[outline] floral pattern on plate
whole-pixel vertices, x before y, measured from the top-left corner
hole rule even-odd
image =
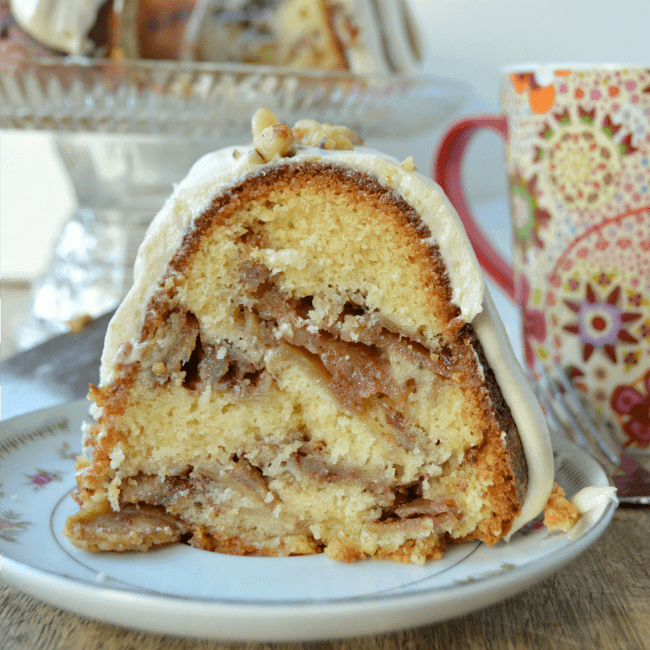
[[[23,515],[7,508],[6,510],[0,510],[0,539],[7,542],[17,543],[18,539],[18,536],[27,529],[27,527],[31,525],[31,522],[23,520]]]

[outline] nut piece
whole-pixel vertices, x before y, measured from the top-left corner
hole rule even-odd
[[[328,129],[324,129],[314,134],[314,136],[318,143],[314,145],[319,148],[329,150],[353,150],[354,147],[347,137],[337,131]]]
[[[249,154],[247,159],[248,163],[255,165],[261,165],[266,162],[264,158],[260,154],[257,150],[253,149]]]
[[[314,120],[305,119],[297,122],[293,128],[293,135],[298,143],[307,146],[311,146],[329,150],[350,150],[354,149],[354,145],[364,144],[362,138],[352,130],[342,126],[335,126],[327,123],[321,124]]]
[[[400,165],[402,169],[409,172],[413,172],[417,171],[417,167],[414,163],[413,157],[411,156],[410,156],[403,161],[402,161],[401,165]]]
[[[270,161],[276,156],[285,157],[293,155],[294,151],[294,136],[290,127],[286,124],[274,124],[276,125],[266,127],[260,134],[255,137],[253,143],[256,150],[266,162]]]
[[[270,109],[264,108],[259,108],[252,117],[252,131],[253,139],[257,138],[266,128],[276,125],[279,121],[275,115]]]
[[[322,129],[321,123],[311,119],[302,119],[295,123],[292,130],[295,139],[299,144],[310,145],[312,141],[312,134]]]
[[[338,125],[334,125],[334,126],[326,124],[325,126],[335,130],[350,141],[352,145],[363,145],[363,138],[356,133],[352,130],[344,126]]]

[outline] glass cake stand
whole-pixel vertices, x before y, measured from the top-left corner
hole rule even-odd
[[[134,257],[150,221],[178,182],[201,155],[226,145],[250,141],[250,118],[258,107],[271,108],[282,121],[291,124],[304,117],[350,127],[365,138],[407,138],[432,129],[456,113],[469,94],[468,86],[458,81],[428,76],[353,75],[245,65],[151,61],[120,61],[67,57],[0,62],[0,128],[52,131],[55,146],[73,185],[78,206],[63,228],[45,272],[35,282],[15,340],[20,348],[30,347],[90,317],[94,318],[115,307],[131,285]]]

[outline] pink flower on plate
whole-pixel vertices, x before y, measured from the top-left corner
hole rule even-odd
[[[21,520],[22,515],[11,510],[6,510],[0,513],[0,539],[9,542],[17,543],[17,536],[25,531],[31,524],[31,522]]]
[[[543,521],[539,520],[535,520],[528,523],[523,526],[519,531],[524,535],[540,529],[544,528]]]
[[[79,457],[78,453],[70,451],[70,445],[65,441],[59,449],[59,454],[62,459],[67,460],[75,460]]]
[[[42,488],[46,485],[54,481],[62,482],[61,475],[55,472],[49,472],[38,468],[35,475],[27,475],[28,480],[28,485],[33,485],[35,490],[38,490]]]
[[[9,520],[8,519],[0,518],[0,531],[11,529],[16,527],[18,525],[16,523]]]

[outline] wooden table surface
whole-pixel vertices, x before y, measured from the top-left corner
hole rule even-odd
[[[78,616],[45,604],[0,582],[0,649],[5,650],[269,650],[497,650],[650,650],[650,508],[640,509],[619,509],[607,530],[583,555],[556,574],[520,594],[478,612],[431,626],[362,638],[304,643],[236,643],[172,637],[125,629]]]

